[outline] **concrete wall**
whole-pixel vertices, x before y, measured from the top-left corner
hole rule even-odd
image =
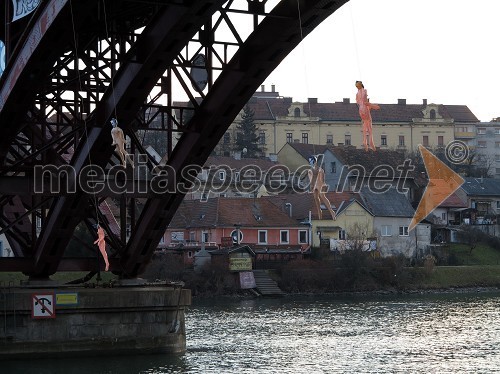
[[[184,319],[184,308],[192,303],[190,290],[163,286],[103,288],[0,288],[0,359],[20,357],[51,357],[61,355],[137,354],[158,352],[179,353],[186,350],[186,337]],[[69,292],[78,294],[78,305],[55,305],[55,318],[37,319],[32,317],[33,294],[42,294],[49,292]]]

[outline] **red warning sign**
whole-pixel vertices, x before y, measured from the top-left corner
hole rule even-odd
[[[42,293],[38,294],[32,294],[32,318],[36,319],[40,319],[55,318],[55,297],[54,293]]]

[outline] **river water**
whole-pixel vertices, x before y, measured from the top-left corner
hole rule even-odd
[[[156,355],[81,359],[35,360],[27,362],[0,362],[0,373],[92,373],[365,373],[487,373],[500,372],[500,292],[473,292],[465,293],[359,296],[289,296],[277,299],[226,299],[195,301],[186,313],[187,353],[176,356]]]

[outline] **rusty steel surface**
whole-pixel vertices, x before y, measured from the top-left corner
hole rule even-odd
[[[0,122],[5,134],[0,140],[0,233],[5,234],[16,259],[0,259],[0,271],[22,271],[34,277],[46,277],[58,271],[97,269],[95,248],[75,233],[77,228],[91,234],[96,223],[105,223],[112,271],[125,277],[135,277],[144,270],[184,195],[175,191],[175,184],[183,181],[181,172],[187,165],[202,165],[241,109],[264,80],[303,38],[347,1],[276,1],[273,9],[265,9],[269,1],[182,1],[77,1],[54,0],[42,3],[28,20],[22,20],[25,30],[16,25],[3,37],[11,36],[7,56],[6,70],[0,79]],[[87,167],[98,167],[107,172],[117,172],[111,179],[129,186],[148,183],[147,177],[135,183],[136,170],[117,171],[120,163],[112,147],[109,120],[117,116],[121,128],[130,139],[130,151],[134,156],[147,154],[142,140],[147,132],[165,131],[168,143],[163,159],[177,178],[168,177],[165,182],[166,193],[121,193],[111,188],[90,192],[81,188],[79,176]],[[72,172],[59,178],[66,187],[59,191],[36,192],[37,167],[71,167]],[[198,52],[206,55],[208,84],[204,91],[194,90],[189,71]],[[120,229],[113,233],[113,224],[101,210],[107,199],[117,200]],[[67,247],[76,240],[93,258],[68,259]],[[235,15],[250,17],[253,29],[249,31],[231,18]],[[157,161],[146,155],[145,161],[146,175],[157,169]],[[229,41],[220,36],[218,29],[223,23],[234,37]],[[175,93],[180,90],[187,99],[179,104]],[[50,185],[54,180],[44,178],[42,185]],[[178,143],[173,145],[174,134]]]

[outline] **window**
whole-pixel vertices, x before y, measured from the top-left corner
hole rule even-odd
[[[302,143],[304,144],[308,144],[308,133],[302,133]]]
[[[423,136],[423,142],[422,140],[423,146],[428,147],[429,145],[429,137],[426,135]]]
[[[345,139],[344,144],[347,145],[351,145],[351,136],[350,134],[346,134],[345,137]]]
[[[496,154],[495,156],[495,160],[496,162],[500,162],[500,154]]]
[[[446,214],[444,211],[442,214],[441,220],[442,218],[442,221],[446,221]]]
[[[436,119],[436,111],[433,109],[431,109],[429,115],[430,113],[430,119]]]
[[[191,242],[195,242],[196,240],[196,232],[192,231],[190,231],[189,236],[189,241]]]
[[[500,127],[495,127],[494,130],[494,134],[496,135],[500,135]]]
[[[259,144],[266,144],[265,141],[265,132],[260,132],[259,134],[259,138],[258,140]]]
[[[258,233],[258,244],[267,244],[267,230],[259,230]]]
[[[291,133],[286,133],[286,142],[289,143],[293,143],[293,134]]]
[[[226,177],[226,173],[223,169],[222,171],[219,171],[219,179],[222,181],[224,181]]]
[[[495,168],[495,171],[496,175],[500,175],[500,168]]]
[[[495,144],[495,148],[500,148],[500,142],[496,141]]]
[[[399,226],[399,236],[409,236],[408,226]]]
[[[499,209],[500,209],[500,201],[496,201],[496,208]]]
[[[300,107],[299,109],[298,107],[294,109],[294,117],[300,117]]]
[[[444,144],[444,136],[438,136],[438,146],[443,146]]]
[[[399,146],[405,146],[405,139],[404,135],[399,135]]]
[[[202,242],[205,243],[209,242],[209,232],[203,231],[202,234]]]
[[[326,144],[333,144],[333,135],[329,134],[327,134],[326,139]]]
[[[391,236],[392,234],[392,226],[388,225],[382,225],[381,230],[381,235],[384,236]]]
[[[223,139],[223,143],[225,144],[229,144],[230,142],[230,133],[225,133]]]
[[[336,173],[336,162],[330,162],[330,172],[332,173]]]
[[[477,134],[482,135],[486,134],[486,128],[477,128]]]
[[[289,242],[289,231],[287,230],[280,230],[280,243],[284,244],[288,244]]]
[[[307,244],[308,242],[308,230],[299,230],[298,233],[298,240],[299,244]]]
[[[339,240],[346,240],[346,231],[342,229],[340,230],[339,231]]]
[[[387,146],[387,135],[381,135],[381,146]]]
[[[487,146],[487,145],[486,141],[478,141],[477,144],[479,148],[486,148]]]

